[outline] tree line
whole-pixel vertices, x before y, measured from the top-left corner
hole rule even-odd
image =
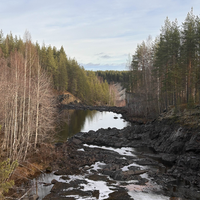
[[[157,115],[164,110],[167,110],[170,105],[175,106],[176,110],[178,110],[181,104],[186,104],[189,108],[200,102],[200,21],[199,17],[193,14],[193,9],[191,9],[182,25],[180,27],[177,20],[171,22],[167,16],[164,25],[161,29],[160,35],[154,40],[150,37],[145,41],[138,45],[134,54],[132,57],[132,61],[130,67],[130,86],[129,103],[133,113],[136,114],[147,117],[152,117]],[[141,106],[133,106],[137,104]]]
[[[0,110],[0,120],[1,130],[0,134],[1,138],[0,143],[1,146],[0,151],[1,158],[0,167],[0,197],[2,197],[3,192],[8,190],[9,187],[12,186],[13,182],[8,181],[14,169],[17,165],[17,163],[25,160],[29,151],[35,149],[36,149],[38,143],[42,142],[47,138],[48,134],[53,128],[55,124],[56,100],[52,88],[51,79],[41,66],[37,49],[31,41],[30,33],[26,32],[25,34],[23,43],[16,43],[17,46],[12,46],[12,42],[7,41],[13,38],[8,35],[4,41],[4,39],[1,32],[0,53],[0,94],[1,92],[0,101],[1,105]]]
[[[2,149],[7,152],[7,156],[13,160],[22,160],[26,158],[27,151],[33,142],[35,148],[40,139],[45,135],[44,132],[46,132],[53,127],[54,120],[53,116],[56,108],[55,97],[54,91],[59,91],[61,92],[68,91],[80,99],[85,103],[90,104],[102,104],[113,105],[114,101],[114,93],[106,80],[99,79],[93,71],[87,71],[74,59],[68,58],[62,46],[59,51],[54,47],[42,45],[42,47],[37,43],[34,44],[31,40],[31,36],[29,32],[26,32],[23,39],[17,36],[13,37],[12,32],[4,37],[2,29],[0,32],[0,66],[1,70],[0,79],[0,87],[1,95],[0,100],[1,104],[0,111],[1,115],[0,120],[2,138],[1,139]]]
[[[41,47],[37,42],[34,45],[37,51],[39,58],[39,63],[42,69],[46,71],[49,76],[51,77],[53,85],[52,86],[55,90],[61,92],[68,91],[80,99],[84,102],[88,104],[93,104],[97,103],[104,104],[113,103],[112,95],[107,81],[103,81],[98,78],[95,73],[91,71],[87,71],[77,62],[75,58],[69,58],[64,49],[62,45],[59,50],[54,46],[52,47],[51,45],[47,46],[44,43]],[[13,37],[12,33],[8,34],[4,38],[2,30],[0,33],[0,47],[2,50],[4,57],[7,58],[12,52],[16,50],[20,52],[24,53],[25,49],[25,43],[21,38],[17,36]]]
[[[3,31],[0,31],[0,95],[0,125],[1,129],[0,134],[0,153],[1,157],[0,161],[0,199],[3,193],[14,183],[8,181],[13,171],[13,166],[17,166],[16,161],[19,162],[26,160],[28,153],[36,148],[39,143],[43,142],[53,134],[50,134],[56,125],[57,99],[56,93],[61,92],[68,91],[80,99],[85,103],[90,104],[108,104],[113,105],[114,99],[114,95],[107,81],[102,81],[91,71],[87,71],[74,59],[68,58],[62,46],[58,51],[55,47],[41,45],[32,42],[30,33],[26,31],[23,39],[17,36],[13,37],[12,33],[4,36]],[[5,170],[10,173],[5,174]],[[6,166],[5,169],[1,166]]]
[[[53,78],[54,89],[64,92],[64,91],[68,91],[83,101],[84,103],[91,104],[99,103],[104,104],[108,104],[109,102],[110,92],[108,83],[106,81],[102,81],[98,79],[94,72],[90,71],[86,71],[82,66],[81,67],[75,59],[68,58],[62,46],[58,51],[55,47],[48,46],[47,48],[44,44],[41,48],[37,45],[39,50],[39,53],[41,61],[41,65],[49,74]]]
[[[24,49],[20,51],[16,49],[11,50],[8,48],[9,51],[4,51],[0,47],[0,68],[1,72],[0,77],[0,90],[1,94],[0,99],[1,105],[0,109],[1,117],[0,117],[2,145],[1,151],[6,152],[6,156],[12,160],[25,160],[27,153],[31,147],[36,148],[37,143],[42,141],[45,137],[48,130],[51,130],[54,125],[55,118],[54,117],[56,110],[55,98],[52,89],[51,81],[48,75],[42,68],[40,64],[37,48],[31,42],[30,34],[26,33],[23,45]],[[2,47],[6,47],[3,42],[1,43]]]
[[[125,89],[130,90],[130,75],[129,71],[119,71],[111,70],[101,71],[99,70],[95,72],[98,77],[101,77],[104,81],[106,80],[109,84],[116,83],[121,83],[122,87],[127,88]]]

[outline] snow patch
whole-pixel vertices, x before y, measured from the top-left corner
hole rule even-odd
[[[140,177],[143,178],[150,180],[151,180],[148,175],[147,173],[143,173],[145,174],[141,174]]]
[[[81,197],[77,195],[68,195],[65,197],[72,197],[78,200],[96,200],[96,198],[94,197],[87,197],[89,198],[85,197]]]
[[[85,151],[83,148],[81,149],[77,149],[77,151]]]
[[[101,200],[105,199],[109,197],[109,194],[113,192],[113,190],[110,190],[116,188],[111,186],[108,187],[106,183],[107,182],[101,181],[93,181],[88,179],[84,179],[89,183],[87,184],[80,184],[80,186],[84,187],[83,190],[83,191],[94,190],[99,190],[99,199]]]
[[[124,166],[122,169],[122,171],[129,171],[129,169],[128,168],[132,166],[137,167],[138,167],[143,170],[143,169],[147,169],[147,167],[146,166],[142,166],[135,163],[133,163],[127,166]]]
[[[151,193],[137,192],[133,191],[129,191],[128,194],[132,197],[134,198],[132,199],[143,200],[169,200],[169,197],[161,195],[159,195]]]
[[[101,200],[105,199],[109,197],[109,194],[113,192],[113,190],[110,190],[116,188],[112,186],[107,186],[107,183],[104,181],[95,181],[85,178],[85,176],[77,175],[79,176],[73,175],[71,175],[69,176],[70,180],[66,180],[65,182],[69,183],[70,181],[77,180],[83,180],[87,181],[87,184],[81,184],[79,185],[82,191],[95,190],[99,190],[99,199]],[[96,200],[96,198],[90,197],[81,197],[77,195],[76,195],[65,196],[67,197],[74,197],[76,199],[81,200],[79,199],[90,200]],[[74,189],[72,188],[67,188],[68,191]],[[100,164],[104,164],[99,162],[97,163],[96,164],[96,165]],[[95,163],[94,165],[95,166]]]
[[[91,167],[88,171],[92,170],[96,170],[97,172],[98,169],[102,169],[102,167],[100,166],[107,165],[105,163],[101,162],[96,162],[95,164],[91,165]]]
[[[134,149],[129,147],[116,148],[101,146],[94,145],[90,145],[84,144],[83,146],[91,148],[98,148],[112,151],[116,152],[121,155],[126,156],[136,157],[135,153],[134,155],[133,153]]]

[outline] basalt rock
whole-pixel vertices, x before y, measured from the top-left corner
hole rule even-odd
[[[101,129],[97,131],[90,131],[87,133],[78,133],[63,144],[59,144],[59,148],[63,150],[64,158],[60,164],[60,168],[56,173],[60,175],[67,175],[87,173],[91,165],[98,161],[106,164],[101,168],[103,169],[93,170],[95,175],[89,177],[92,180],[103,180],[108,179],[103,175],[107,175],[115,181],[138,180],[140,184],[146,184],[146,179],[139,176],[139,175],[148,172],[146,170],[137,169],[137,167],[133,166],[128,168],[128,171],[123,171],[121,170],[123,166],[127,166],[133,162],[147,166],[158,166],[163,169],[161,173],[157,171],[148,171],[149,174],[155,179],[153,180],[157,182],[165,188],[165,194],[171,196],[178,196],[187,199],[196,199],[200,198],[198,192],[200,188],[200,158],[199,154],[200,150],[200,130],[184,127],[175,123],[171,120],[164,119],[162,120],[155,120],[146,124],[135,124],[120,130],[115,128]],[[147,158],[134,159],[134,158],[127,155],[122,156],[115,152],[104,149],[100,149],[98,146],[103,146],[119,148],[126,147],[131,147],[136,148],[141,147],[145,148],[150,147],[153,151],[153,153],[146,153],[142,152],[138,153],[142,156],[147,156]],[[130,197],[125,189],[120,187],[118,190],[110,194],[108,199],[130,199]],[[69,183],[64,185],[60,183],[55,182],[50,195],[54,200],[57,197],[62,198],[54,192],[55,190],[58,194],[62,189],[70,187]],[[113,108],[100,107],[96,110],[105,111],[113,111],[126,114],[124,109],[112,107]],[[99,195],[98,191],[84,191],[84,195],[98,198],[96,197]],[[73,194],[77,193],[82,194],[76,186]],[[177,185],[182,181],[185,183],[179,189]],[[98,147],[92,148],[90,148],[86,145],[96,145]],[[93,109],[93,107],[84,107],[79,106],[83,109]],[[77,108],[74,104],[67,107],[70,108]],[[70,191],[63,191],[65,195],[70,194]],[[84,151],[76,151],[79,149],[84,149]],[[96,173],[102,173],[101,177]],[[162,164],[159,162],[165,163],[166,167]],[[128,158],[123,160],[122,157]],[[185,192],[182,191],[186,188]]]

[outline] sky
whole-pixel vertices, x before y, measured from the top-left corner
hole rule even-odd
[[[160,34],[160,30],[167,16],[172,21],[177,19],[180,26],[193,6],[195,16],[200,16],[200,4],[199,0],[5,0],[0,0],[0,27],[5,35],[11,33],[19,37],[23,38],[25,31],[29,31],[33,42],[37,42],[41,45],[54,46],[58,49],[63,46],[68,57],[76,59],[79,64],[87,70],[127,70],[130,58],[134,53],[138,44],[147,39],[150,34],[154,38]]]

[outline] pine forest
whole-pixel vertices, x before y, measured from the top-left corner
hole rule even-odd
[[[138,45],[136,51],[132,57],[132,61],[130,67],[130,89],[127,94],[127,102],[131,109],[132,114],[148,117],[155,117],[164,110],[168,110],[169,106],[175,106],[177,113],[180,108],[180,105],[184,105],[187,107],[191,107],[200,102],[200,21],[199,17],[193,14],[193,9],[191,9],[182,25],[180,27],[177,20],[171,22],[167,16],[164,25],[161,29],[160,35],[153,40],[151,36],[145,41]]]

